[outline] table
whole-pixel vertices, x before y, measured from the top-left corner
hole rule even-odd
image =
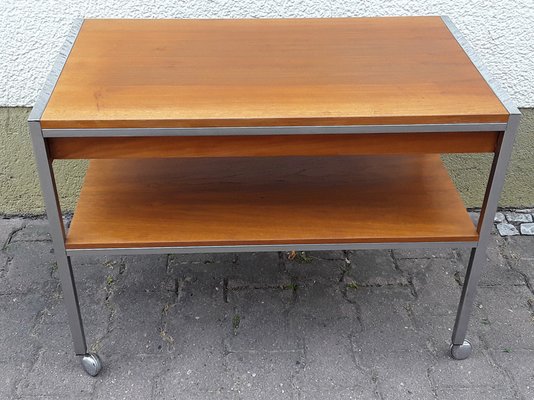
[[[448,17],[394,17],[382,18],[224,20],[77,20],[28,120],[75,350],[88,374],[97,375],[102,366],[99,355],[88,352],[70,259],[80,254],[125,254],[453,247],[472,249],[449,350],[454,359],[466,359],[472,350],[465,336],[496,210],[520,115],[518,110],[487,72]],[[440,158],[442,153],[490,153],[494,154],[479,223],[474,226]],[[90,164],[68,234],[64,225],[53,173],[54,159],[91,159]]]

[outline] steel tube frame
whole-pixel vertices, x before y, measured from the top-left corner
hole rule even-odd
[[[478,246],[472,249],[467,268],[452,335],[452,344],[457,345],[462,345],[466,336],[468,325],[476,294],[476,289],[486,261],[486,253],[495,214],[498,206],[498,202],[504,183],[507,166],[511,156],[513,145],[521,114],[507,93],[491,75],[469,43],[449,18],[443,15],[442,20],[493,91],[510,114],[506,127],[494,156],[489,176],[478,226],[479,237]]]
[[[358,249],[463,247],[472,249],[461,296],[452,337],[453,344],[461,345],[465,338],[479,278],[482,272],[494,217],[505,178],[506,167],[509,161],[520,115],[508,96],[489,75],[483,65],[454,25],[447,17],[442,17],[443,21],[511,115],[507,123],[478,123],[401,125],[304,126],[165,128],[153,129],[145,128],[87,129],[42,129],[40,122],[42,115],[83,22],[77,19],[72,29],[29,117],[29,126],[55,254],[76,355],[87,355],[87,348],[70,257],[79,254],[131,254],[265,251]],[[243,246],[206,246],[184,247],[75,249],[65,249],[65,229],[58,197],[52,163],[46,144],[46,138],[59,137],[184,136],[316,134],[345,134],[409,132],[448,132],[498,131],[503,133],[493,160],[478,226],[479,240],[475,242],[353,243],[343,244],[307,244]]]
[[[82,137],[130,137],[153,136],[240,136],[245,135],[249,136],[262,135],[335,134],[360,134],[383,133],[417,133],[460,132],[503,131],[506,127],[506,123],[445,123],[441,124],[424,124],[366,125],[315,126],[264,126],[242,127],[215,127],[175,128],[110,128],[58,129],[43,129],[43,136],[47,138]]]
[[[499,197],[503,187],[505,178],[506,170],[512,151],[515,136],[519,122],[520,114],[512,114],[510,118],[507,128],[503,136],[498,150],[494,155],[478,226],[479,236],[478,246],[472,249],[467,269],[452,336],[452,343],[456,345],[460,345],[464,342],[471,313],[476,293],[476,288],[486,262],[486,253],[495,214],[497,210]]]
[[[477,248],[477,242],[469,242],[403,242],[369,243],[309,244],[284,244],[262,245],[238,245],[216,246],[195,246],[173,247],[146,247],[124,248],[115,248],[67,249],[67,255],[89,255],[93,254],[106,255],[129,255],[152,254],[184,254],[246,252],[293,251],[309,251],[350,250],[373,249],[402,249],[425,248]]]
[[[42,193],[45,205],[54,252],[58,267],[58,271],[72,337],[75,354],[81,356],[87,355],[87,346],[70,256],[66,253],[65,242],[65,227],[63,223],[62,214],[56,186],[52,163],[41,127],[40,120],[67,59],[83,23],[83,19],[76,19],[71,28],[55,62],[28,118],[31,139]]]
[[[43,196],[45,204],[54,251],[58,267],[59,275],[73,341],[75,353],[78,355],[85,355],[87,352],[87,348],[74,278],[70,258],[66,253],[65,244],[65,230],[62,218],[62,214],[58,198],[52,163],[49,158],[47,148],[41,133],[39,122],[29,122],[30,132]]]

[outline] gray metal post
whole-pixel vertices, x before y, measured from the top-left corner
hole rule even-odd
[[[30,121],[29,125],[34,152],[48,219],[50,232],[52,239],[54,251],[58,266],[59,275],[65,303],[75,351],[76,355],[85,355],[87,351],[86,343],[73,274],[70,259],[66,254],[65,243],[65,232],[56,187],[51,160],[49,159],[48,152],[41,130],[40,122]]]
[[[486,253],[495,214],[497,210],[499,197],[503,187],[506,171],[511,155],[515,136],[520,118],[519,112],[510,115],[507,127],[494,157],[489,177],[478,226],[479,236],[478,246],[472,250],[467,270],[452,336],[451,352],[454,358],[462,359],[469,356],[471,349],[469,342],[465,341],[470,315],[473,307],[477,285],[486,261]]]

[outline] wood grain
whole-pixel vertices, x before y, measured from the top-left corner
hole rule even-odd
[[[471,153],[494,152],[498,136],[497,132],[446,132],[438,133],[330,135],[286,135],[264,136],[222,136],[206,137],[202,136],[174,137],[106,137],[48,138],[47,142],[51,159],[98,159],[131,158],[214,157],[257,157],[280,156],[337,156],[373,154]]]
[[[438,155],[414,156],[302,157],[266,158],[156,159],[130,160],[92,160],[90,165],[66,242],[68,248],[120,248],[124,247],[318,243],[461,241],[477,241],[478,235]]]
[[[439,17],[393,17],[377,18],[246,20],[85,20],[42,118],[42,128],[186,127],[394,124],[507,122],[507,112]]]

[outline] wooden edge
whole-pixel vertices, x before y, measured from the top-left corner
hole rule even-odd
[[[46,139],[52,159],[170,158],[175,157],[193,158],[198,157],[249,157],[290,156],[332,156],[378,154],[469,153],[494,153],[500,132],[445,132],[443,133],[404,133],[370,134],[289,135],[197,137],[193,136],[149,137],[100,137],[50,138]]]
[[[88,119],[81,120],[73,119],[53,119],[44,113],[41,122],[43,129],[104,129],[127,128],[185,128],[238,127],[317,126],[384,125],[411,124],[457,124],[504,123],[508,121],[509,115],[504,108],[504,113],[496,113],[465,115],[407,116],[371,117],[320,117],[298,118],[281,117],[275,118],[259,118],[191,119],[113,119],[106,120]]]
[[[104,246],[96,246],[90,243],[73,243],[67,239],[66,244],[66,249],[71,250],[104,249],[116,249],[125,248],[129,249],[136,248],[143,248],[147,247],[151,248],[164,247],[198,247],[229,246],[256,246],[297,245],[329,245],[333,244],[337,245],[361,243],[399,243],[399,238],[393,236],[389,238],[381,238],[378,240],[372,238],[354,241],[346,240],[314,240],[298,241],[292,240],[276,241],[272,240],[250,241],[241,241],[237,242],[231,241],[203,242],[182,242],[176,243],[144,242],[140,243],[132,242],[115,244],[110,242]],[[477,242],[479,237],[475,234],[469,236],[449,238],[437,236],[430,239],[427,237],[417,238],[419,237],[403,238],[401,243],[438,242]]]

